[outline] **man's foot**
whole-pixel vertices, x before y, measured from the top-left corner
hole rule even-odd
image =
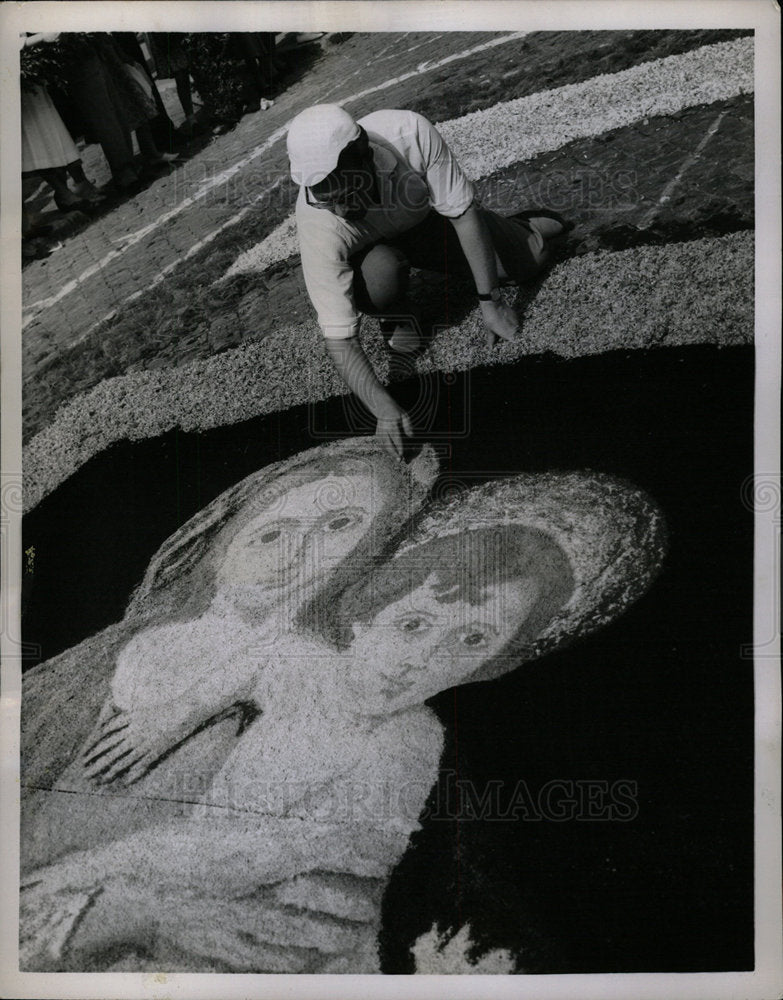
[[[421,311],[417,304],[409,300],[405,300],[399,304],[399,310],[385,317],[378,316],[380,331],[388,348],[395,354],[404,355],[414,355],[421,351],[424,345],[422,333]]]
[[[516,213],[511,217],[518,220],[524,221],[535,227],[545,240],[553,239],[566,234],[574,228],[574,223],[566,219],[558,213],[547,209],[532,209]]]

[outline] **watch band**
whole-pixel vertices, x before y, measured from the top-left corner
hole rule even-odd
[[[478,293],[477,296],[479,301],[498,301],[500,298],[500,290],[498,286],[496,286],[488,293]]]

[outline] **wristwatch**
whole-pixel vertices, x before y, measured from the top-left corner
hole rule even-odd
[[[478,293],[477,297],[479,301],[491,301],[496,302],[500,300],[501,295],[499,287],[495,286],[490,293]]]

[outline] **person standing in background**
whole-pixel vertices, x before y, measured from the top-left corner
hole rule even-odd
[[[186,134],[194,131],[196,120],[191,89],[189,57],[184,45],[185,33],[162,33],[144,33],[158,79],[174,79],[180,104],[185,115],[185,121],[181,127]]]
[[[36,60],[31,54],[36,48],[51,45],[57,38],[56,34],[21,35],[21,154],[23,179],[40,178],[52,189],[57,207],[62,212],[88,209],[102,201],[103,197],[85,174],[77,147],[55,106],[45,83],[46,72],[43,67],[46,60]],[[36,230],[36,220],[22,202],[22,215],[23,259],[29,259],[47,255],[55,247],[34,238],[46,230]],[[75,188],[71,189],[68,183],[68,175],[75,181]]]
[[[125,62],[126,73],[129,66],[136,80],[154,102],[158,114],[148,122],[155,145],[158,149],[170,153],[175,152],[175,127],[169,116],[162,98],[151,73],[148,63],[136,32],[112,32],[111,36]]]

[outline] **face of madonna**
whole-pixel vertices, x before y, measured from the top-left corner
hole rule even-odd
[[[271,510],[264,511],[243,526],[230,543],[218,571],[218,588],[265,590],[275,592],[316,577],[331,568],[353,549],[367,530],[372,515],[373,478],[365,473],[319,479],[289,490],[280,497]]]

